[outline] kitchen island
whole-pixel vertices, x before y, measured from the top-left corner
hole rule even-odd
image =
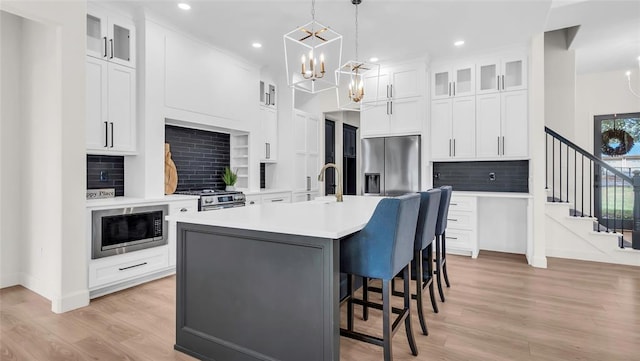
[[[339,239],[363,229],[371,216],[381,197],[346,196],[341,204],[329,199],[297,203],[278,203],[205,212],[178,214],[167,219],[177,222],[177,246],[176,349],[201,359],[230,361],[237,360],[339,360]]]

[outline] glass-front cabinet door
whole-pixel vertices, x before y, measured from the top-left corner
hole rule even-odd
[[[432,78],[432,100],[446,98],[450,97],[450,90],[451,78],[450,69],[447,67],[446,69],[434,70]]]
[[[479,81],[477,83],[477,94],[490,93],[499,91],[500,80],[499,69],[499,61],[491,61],[484,63],[479,63],[477,67],[477,73],[479,77]]]
[[[511,58],[507,59],[503,59],[502,63],[503,69],[502,68],[503,77],[501,86],[501,90],[506,91],[510,91],[526,89],[527,85],[526,78],[526,64],[525,59],[521,58]]]
[[[526,61],[525,57],[512,57],[490,60],[478,63],[477,68],[477,72],[479,79],[477,83],[477,94],[483,94],[496,92],[522,90],[527,88],[527,84]]]
[[[129,67],[135,68],[135,27],[132,21],[126,18],[112,15],[94,6],[89,6],[86,18],[87,20],[86,28],[87,36],[87,55],[105,60]]]
[[[475,94],[475,74],[474,64],[459,66],[455,67],[453,73],[454,73],[453,86],[452,92],[453,96],[467,96]]]

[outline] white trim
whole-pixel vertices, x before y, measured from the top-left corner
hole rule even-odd
[[[76,291],[61,297],[53,297],[51,300],[51,306],[52,312],[57,313],[62,313],[90,305],[89,304],[89,294],[88,290],[83,290],[79,291]]]

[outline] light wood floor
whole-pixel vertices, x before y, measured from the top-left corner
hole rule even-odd
[[[549,258],[549,269],[537,269],[527,266],[523,256],[482,252],[476,261],[467,257],[449,256],[448,261],[452,287],[446,290],[446,303],[440,303],[440,313],[434,315],[427,300],[425,307],[430,336],[422,335],[414,312],[413,325],[419,352],[418,358],[411,356],[403,328],[395,335],[393,344],[394,360],[485,360],[489,361],[570,360],[596,361],[640,360],[640,268]],[[0,360],[54,361],[59,360],[193,360],[188,356],[173,350],[175,334],[175,278],[173,276],[93,300],[88,307],[59,315],[51,313],[49,301],[21,287],[13,287],[0,290]],[[341,359],[352,361],[382,360],[382,348],[341,337]],[[356,320],[356,329],[381,335],[380,311],[372,310],[369,321]],[[356,316],[361,311],[356,306]]]

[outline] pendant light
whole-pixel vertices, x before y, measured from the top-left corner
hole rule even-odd
[[[312,0],[312,21],[291,31],[284,35],[285,61],[288,85],[295,89],[314,94],[326,90],[337,88],[338,84],[337,78],[326,74],[331,74],[339,68],[341,62],[342,48],[342,36],[328,27],[317,22],[315,18],[315,0]]]
[[[362,0],[351,0],[352,4],[355,5],[355,60],[351,60],[342,65],[336,73],[336,79],[341,83],[337,92],[339,109],[359,111],[361,103],[365,96],[365,78],[372,89],[368,90],[377,92],[370,99],[377,99],[378,83],[380,65],[376,64],[360,61],[358,55],[359,38],[358,25],[358,6]]]

